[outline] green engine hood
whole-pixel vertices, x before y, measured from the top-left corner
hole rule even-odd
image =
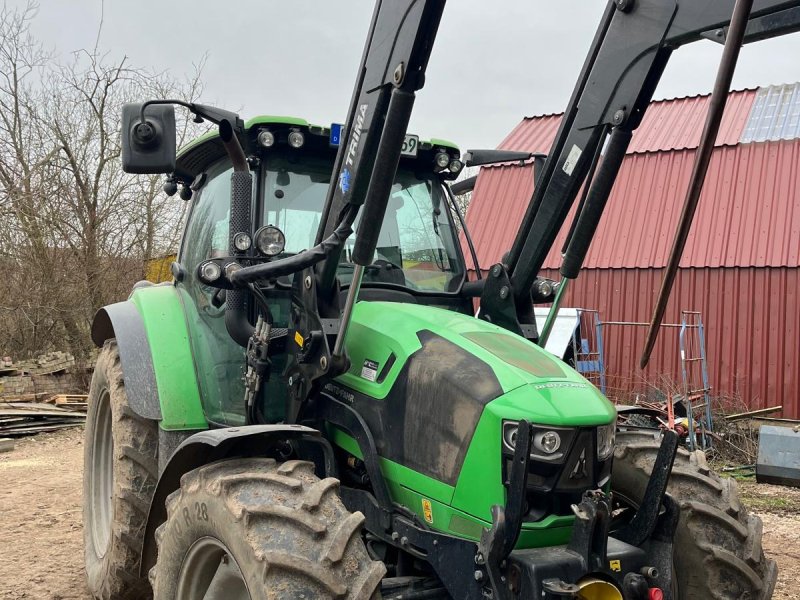
[[[502,393],[488,407],[509,419],[525,418],[537,423],[564,426],[578,426],[610,423],[615,417],[614,407],[598,390],[572,369],[539,346],[488,322],[451,311],[420,305],[380,302],[361,302],[356,305],[348,334],[347,348],[351,361],[351,369],[337,380],[374,398],[386,398],[407,359],[423,346],[418,333],[426,330],[461,348],[489,367],[496,378]],[[376,381],[371,381],[371,371],[376,371]]]
[[[536,345],[490,323],[462,314],[423,305],[380,302],[361,302],[356,305],[347,338],[347,350],[352,364],[349,370],[325,389],[358,410],[373,433],[385,476],[395,500],[409,507],[436,529],[476,539],[491,520],[490,506],[505,503],[506,491],[503,482],[502,421],[526,419],[535,424],[557,427],[590,428],[611,423],[615,417],[615,407],[594,387],[571,368]],[[572,516],[552,515],[523,527],[520,547],[540,546],[565,542],[571,529]],[[333,440],[352,454],[360,455],[353,440],[337,430]]]

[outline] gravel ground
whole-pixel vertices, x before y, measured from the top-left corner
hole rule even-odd
[[[19,440],[14,451],[0,454],[0,584],[0,599],[75,600],[89,600],[84,581],[81,514],[82,446],[83,429],[72,429]],[[779,578],[774,598],[778,600],[800,600],[800,590],[797,585],[797,575],[800,571],[800,489],[765,485],[746,482],[740,483],[744,501],[762,518],[764,525],[764,550],[779,563]]]

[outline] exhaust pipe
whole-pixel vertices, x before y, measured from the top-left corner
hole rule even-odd
[[[225,119],[219,122],[220,138],[232,163],[229,229],[229,252],[231,257],[241,253],[234,246],[234,236],[240,232],[245,232],[249,235],[251,231],[252,177],[244,152],[229,120]],[[247,294],[243,289],[229,289],[226,294],[226,302],[225,323],[227,331],[233,340],[242,347],[247,347],[249,339],[253,335],[255,328],[248,319],[246,302]]]

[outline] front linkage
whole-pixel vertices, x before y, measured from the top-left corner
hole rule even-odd
[[[429,563],[451,597],[467,600],[537,598],[553,600],[580,596],[588,585],[602,588],[603,598],[632,600],[671,599],[673,537],[679,514],[679,507],[665,491],[677,450],[679,438],[673,431],[665,433],[642,503],[626,525],[615,528],[612,522],[612,498],[603,490],[587,491],[579,504],[572,506],[576,519],[569,545],[519,550],[514,549],[523,526],[533,429],[527,421],[520,421],[509,481],[506,506],[492,506],[493,523],[478,543],[433,531],[412,514],[391,502],[377,461],[374,440],[359,415],[348,406],[323,392],[317,410],[323,419],[349,432],[357,441],[367,461],[366,470],[376,495],[365,490],[342,486],[340,493],[347,508],[364,513],[366,529],[385,542]]]
[[[623,590],[624,600],[650,600],[652,588],[658,589],[664,599],[672,599],[672,544],[679,513],[679,505],[665,492],[678,446],[678,435],[671,431],[665,433],[642,504],[628,524],[610,535],[612,526],[612,505],[610,495],[602,490],[587,491],[579,504],[571,506],[576,518],[571,539],[567,546],[532,549],[513,551],[522,527],[533,429],[523,420],[519,425],[517,441],[510,476],[509,494],[505,508],[497,505],[492,508],[493,526],[482,535],[475,558],[476,565],[475,580],[481,582],[488,574],[488,589],[483,590],[483,595],[501,600],[512,600],[516,598],[539,598],[550,599],[578,597],[585,584],[608,589],[603,597],[619,597],[609,582]]]

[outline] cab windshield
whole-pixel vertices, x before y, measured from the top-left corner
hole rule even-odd
[[[457,292],[464,275],[463,263],[457,245],[458,238],[447,216],[447,200],[437,177],[432,173],[416,173],[401,167],[394,183],[372,264],[365,269],[363,284],[397,285],[424,292]],[[304,156],[302,162],[293,162],[282,157],[267,157],[261,187],[263,198],[263,225],[273,225],[281,229],[286,237],[285,253],[295,254],[313,246],[330,180],[333,164],[328,160]],[[354,243],[354,235],[347,240],[338,271],[339,280],[344,286],[350,283],[354,266],[350,259]],[[354,228],[357,232],[361,226],[359,217]],[[371,227],[379,224],[364,224]]]

